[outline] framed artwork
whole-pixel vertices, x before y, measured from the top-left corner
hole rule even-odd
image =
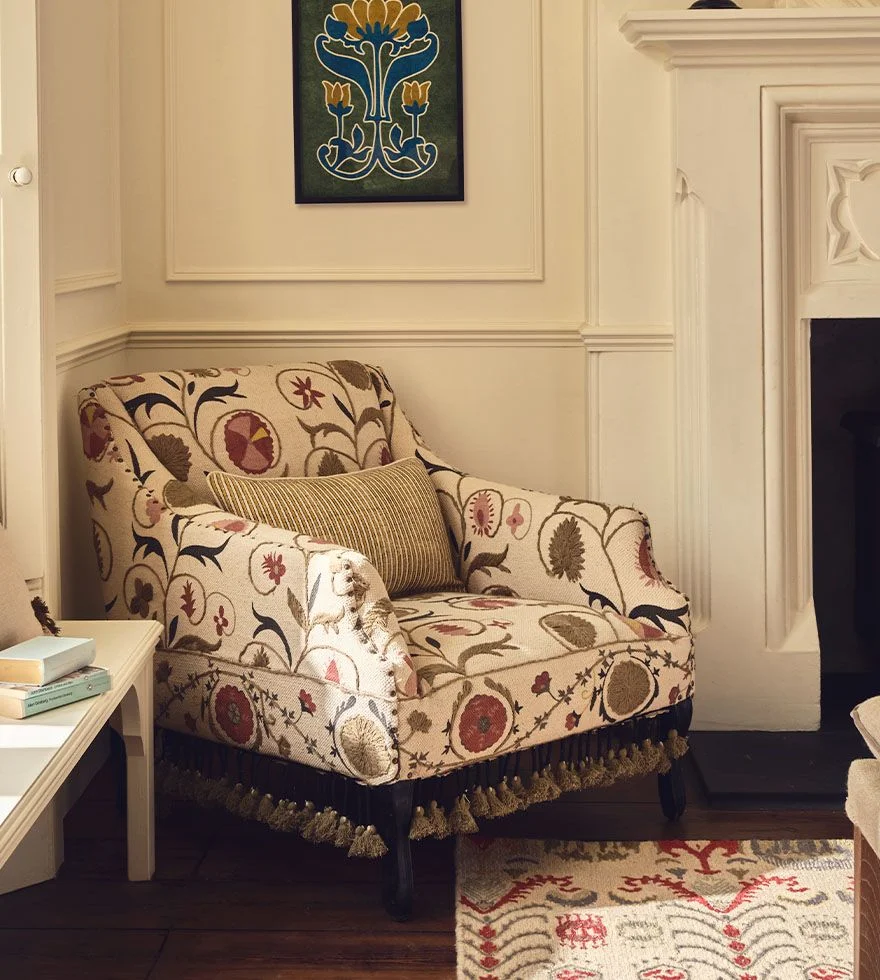
[[[329,0],[292,0],[295,180],[295,201],[301,203],[428,201],[463,201],[464,177],[460,0],[423,0],[419,4],[402,0],[352,0],[346,4]]]

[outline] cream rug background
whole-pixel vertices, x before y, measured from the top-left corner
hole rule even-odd
[[[457,854],[456,939],[459,980],[851,980],[853,957],[853,856],[850,840],[760,841],[677,841],[622,843],[557,842],[460,837]]]

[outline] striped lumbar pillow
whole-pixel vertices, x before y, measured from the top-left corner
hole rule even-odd
[[[391,596],[461,588],[452,563],[447,536],[434,487],[421,462],[413,457],[370,469],[332,476],[281,478],[250,478],[215,470],[206,478],[219,507],[246,519],[305,534],[363,553],[380,573]]]

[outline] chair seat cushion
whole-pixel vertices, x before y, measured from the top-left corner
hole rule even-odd
[[[504,596],[437,593],[409,597],[394,604],[418,675],[418,696],[402,705],[400,724],[401,769],[415,775],[438,773],[475,760],[495,756],[608,725],[667,707],[693,694],[692,638],[668,636],[662,629],[605,610]]]

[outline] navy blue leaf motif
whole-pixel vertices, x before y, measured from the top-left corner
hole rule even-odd
[[[217,556],[222,553],[232,539],[230,535],[224,541],[222,545],[215,547],[197,544],[189,545],[181,549],[179,553],[179,557],[192,557],[201,564],[206,567],[208,561],[212,562],[217,568],[222,571],[221,565],[217,559]]]
[[[222,386],[212,386],[201,393],[197,400],[193,415],[193,429],[195,430],[197,426],[197,421],[200,410],[203,405],[212,402],[224,404],[227,398],[236,398],[241,399],[245,397],[238,392],[239,382],[235,381],[232,385]]]
[[[355,420],[351,412],[348,408],[338,397],[339,396],[334,395],[334,400],[338,407],[349,420],[354,424]]]
[[[134,417],[137,409],[143,407],[148,418],[151,417],[152,410],[158,405],[164,405],[172,409],[179,414],[185,415],[183,409],[170,398],[157,392],[148,392],[137,396],[123,403],[126,410],[130,416]]]
[[[270,632],[278,636],[282,643],[287,655],[288,665],[292,667],[292,653],[287,639],[283,630],[278,622],[273,618],[269,616],[265,616],[257,612],[256,608],[252,604],[252,612],[259,624],[255,629],[253,633],[254,640],[263,632]]]
[[[140,535],[133,527],[132,530],[135,543],[135,547],[133,551],[133,559],[138,558],[138,552],[143,548],[143,559],[146,560],[151,554],[155,554],[159,556],[163,562],[167,572],[167,562],[163,547],[160,541],[156,537]]]
[[[172,620],[170,621],[168,629],[168,640],[169,644],[173,642],[175,636],[177,631],[179,620],[179,616],[174,616]]]

